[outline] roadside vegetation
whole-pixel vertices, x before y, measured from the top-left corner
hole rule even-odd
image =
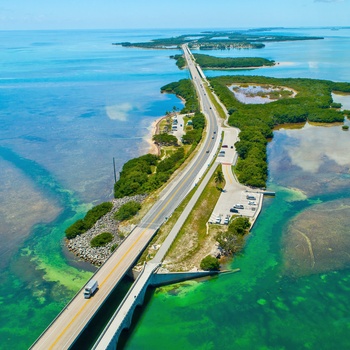
[[[113,206],[112,202],[104,202],[94,207],[87,212],[84,218],[77,221],[70,226],[65,230],[66,238],[71,239],[83,233],[92,228],[95,223],[103,216],[112,210]]]
[[[173,243],[168,252],[165,260],[169,262],[165,267],[170,270],[186,271],[194,267],[199,267],[203,256],[207,256],[212,250],[215,243],[215,236],[218,231],[218,225],[207,225],[213,210],[221,194],[221,190],[217,188],[217,184],[215,181],[216,174],[214,173],[207,185],[203,191]],[[220,165],[216,171],[222,171]]]
[[[185,59],[183,55],[179,54],[175,55],[173,55],[169,57],[176,60],[176,64],[180,69],[184,68],[187,64]]]
[[[239,181],[243,184],[255,187],[265,187],[266,183],[268,170],[266,156],[266,147],[268,140],[273,137],[273,128],[279,125],[288,123],[313,122],[328,123],[343,122],[345,113],[334,108],[331,91],[350,92],[350,84],[334,82],[324,80],[302,79],[282,79],[257,76],[223,76],[209,79],[212,87],[229,112],[229,124],[242,130],[239,135],[240,140],[235,145],[239,158],[235,170]],[[227,87],[235,84],[285,86],[298,92],[294,98],[286,98],[266,104],[244,104],[238,101]]]
[[[192,123],[192,128],[188,131],[182,136],[182,140],[183,144],[192,144],[197,145],[200,141],[202,137],[203,131],[205,127],[206,123],[205,122],[205,117],[202,113],[198,112],[197,111],[191,119]]]

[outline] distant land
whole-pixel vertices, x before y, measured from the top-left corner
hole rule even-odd
[[[183,44],[187,43],[190,49],[210,50],[215,49],[242,49],[261,48],[265,47],[265,42],[295,41],[300,40],[317,40],[324,39],[323,37],[309,36],[298,36],[267,34],[253,34],[253,32],[265,31],[269,31],[271,28],[261,29],[255,29],[231,31],[207,31],[194,34],[187,34],[176,37],[169,38],[155,39],[148,42],[138,42],[134,43],[128,42],[112,43],[115,45],[121,45],[125,47],[133,47],[155,49],[178,49]]]

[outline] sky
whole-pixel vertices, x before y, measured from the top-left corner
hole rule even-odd
[[[171,1],[160,0],[3,0],[0,4],[0,30],[72,29],[85,29],[176,28],[236,28],[259,27],[274,27],[278,26],[291,27],[350,26],[350,0],[175,0]]]

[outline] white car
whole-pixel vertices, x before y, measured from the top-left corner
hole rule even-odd
[[[256,206],[257,204],[257,203],[253,201],[249,201],[248,204],[249,205]]]
[[[216,221],[215,222],[216,224],[220,224],[221,222],[221,217],[217,217]]]

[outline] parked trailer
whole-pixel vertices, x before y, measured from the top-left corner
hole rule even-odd
[[[90,280],[86,286],[84,290],[84,295],[85,299],[88,299],[97,291],[98,287],[98,282],[95,280]]]

